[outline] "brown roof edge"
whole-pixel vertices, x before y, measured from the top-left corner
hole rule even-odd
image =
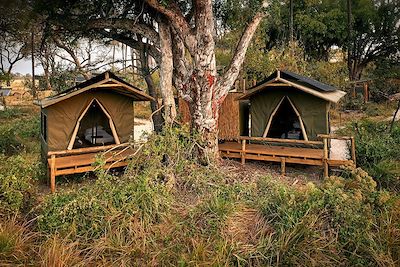
[[[122,79],[118,77],[111,72],[107,71],[88,80],[78,85],[56,95],[51,97],[45,98],[34,104],[40,105],[42,108],[47,107],[67,99],[74,96],[85,92],[91,89],[97,88],[102,85],[106,83],[111,81],[123,87],[128,93],[133,94],[132,99],[136,96],[139,100],[136,101],[152,101],[155,99],[135,86],[128,83]],[[116,89],[114,92],[119,93]],[[109,86],[112,88],[112,85]]]

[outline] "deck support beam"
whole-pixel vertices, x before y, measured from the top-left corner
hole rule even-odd
[[[355,141],[354,137],[351,137],[350,142],[351,140],[351,158],[353,161],[354,166],[356,166],[356,158],[355,145]]]
[[[246,144],[246,140],[242,140],[242,145],[241,160],[241,164],[245,165],[243,164],[245,164],[245,159],[246,161],[245,156]]]
[[[329,170],[328,157],[329,157],[328,150],[328,140],[327,138],[323,138],[324,150],[323,158],[324,174],[324,178],[328,178],[329,174]]]
[[[55,191],[55,185],[56,187],[55,178],[55,174],[56,168],[55,170],[56,162],[56,157],[55,155],[51,155],[50,168],[50,182],[51,192],[54,193]]]
[[[281,157],[281,174],[284,175],[286,174],[286,161],[285,157]]]

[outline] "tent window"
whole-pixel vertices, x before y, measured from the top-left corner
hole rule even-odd
[[[43,139],[47,144],[47,115],[45,115],[42,111],[41,114],[41,134]]]
[[[304,135],[305,131],[301,119],[290,101],[286,96],[281,102],[276,112],[272,114],[271,122],[267,133],[267,137],[275,138],[290,139],[305,140],[306,138]]]
[[[86,111],[86,112],[79,122],[79,127],[74,141],[73,148],[81,148],[97,146],[115,144],[116,142],[114,138],[109,119],[98,102],[96,100],[91,102],[90,107]]]

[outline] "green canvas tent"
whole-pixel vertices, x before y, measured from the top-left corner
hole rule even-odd
[[[327,134],[330,132],[329,117],[329,111],[331,103],[337,103],[346,93],[331,86],[292,72],[277,70],[262,82],[249,89],[247,93],[237,99],[242,100],[247,100],[250,102],[249,135],[253,137],[265,137],[289,139],[312,140],[316,140],[318,134]]]
[[[94,146],[117,145],[128,141],[133,132],[134,122],[134,118],[133,101],[150,101],[154,99],[141,90],[118,77],[114,74],[110,72],[105,72],[93,78],[54,96],[46,98],[35,103],[41,107],[41,137],[42,157],[47,158],[48,151],[58,151],[89,148]]]

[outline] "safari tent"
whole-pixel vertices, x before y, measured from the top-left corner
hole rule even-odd
[[[316,140],[318,134],[330,134],[329,111],[332,103],[337,103],[346,93],[337,89],[332,86],[322,83],[310,78],[288,71],[277,70],[262,82],[249,89],[247,93],[238,98],[242,101],[249,100],[250,117],[249,136],[256,137],[265,137],[286,139],[311,140]]]
[[[241,104],[247,101],[247,105],[240,105],[247,111],[242,111],[243,114],[249,114],[246,124],[248,129],[247,134],[242,134],[236,138],[240,142],[224,141],[219,144],[219,149],[221,157],[241,159],[242,165],[248,160],[256,160],[274,162],[280,162],[282,175],[285,173],[287,163],[308,165],[323,166],[324,170],[324,177],[329,176],[329,166],[356,165],[354,137],[330,135],[330,128],[329,111],[332,104],[337,103],[346,93],[331,86],[292,72],[277,70],[265,80],[251,88],[245,93],[237,98]],[[329,145],[332,139],[337,139],[350,142],[350,158],[336,158],[331,155]]]
[[[91,165],[94,161],[96,152],[115,147],[122,147],[130,138],[133,134],[134,122],[134,112],[133,101],[149,101],[154,99],[138,88],[126,82],[111,72],[105,72],[85,82],[79,84],[54,96],[43,99],[37,103],[41,108],[41,145],[43,158],[48,159],[51,175],[57,175],[84,172],[91,170]]]

